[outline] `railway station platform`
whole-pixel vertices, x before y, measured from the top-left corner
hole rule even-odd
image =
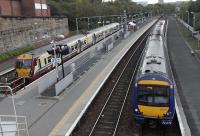
[[[140,36],[148,29],[153,25],[156,20],[155,18],[153,21],[142,27],[137,31],[131,35],[127,38],[123,40],[117,46],[107,53],[101,56],[101,58],[95,62],[93,66],[88,70],[74,83],[70,87],[66,88],[64,93],[63,93],[58,97],[49,98],[45,98],[35,97],[38,95],[33,92],[28,92],[15,96],[15,101],[17,113],[18,115],[22,115],[27,117],[29,132],[29,136],[48,136],[46,135],[52,136],[56,135],[60,136],[69,135],[78,122],[81,117],[93,99],[100,89],[103,84],[109,76],[114,68],[129,49]],[[8,105],[9,105],[8,98],[6,98],[0,101],[0,109],[1,109],[0,113],[4,111],[8,113],[12,112]],[[7,102],[7,104],[4,103]]]
[[[177,87],[179,96],[180,96],[180,99],[186,118],[192,136],[199,136],[200,134],[200,103],[199,99],[200,95],[199,85],[200,77],[200,61],[195,56],[191,54],[191,51],[189,47],[185,42],[178,29],[176,19],[173,17],[169,17],[168,34],[168,47],[169,53],[172,63],[172,67],[174,74]]]
[[[143,33],[149,28],[153,25],[156,20],[153,21],[145,26],[135,33],[128,38],[122,41],[118,47],[112,51],[112,53],[107,55],[105,59],[105,60],[99,63],[95,66],[94,71],[91,71],[90,75],[83,79],[84,80],[88,81],[87,79],[91,80],[91,81],[86,88],[82,88],[82,85],[80,84],[73,89],[75,90],[79,90],[80,86],[83,91],[82,95],[78,98],[66,113],[61,120],[54,128],[49,135],[49,136],[53,136],[57,135],[62,136],[66,135],[70,135],[70,134],[90,104],[95,97],[102,86],[114,69],[119,62],[130,48]],[[90,78],[91,76],[95,77],[94,79]]]

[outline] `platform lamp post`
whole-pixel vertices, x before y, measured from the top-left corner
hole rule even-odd
[[[67,55],[69,52],[68,47],[67,49],[67,45],[59,44],[55,46],[58,47],[59,47],[60,50],[59,51],[61,59],[62,70],[63,78],[65,77],[64,67],[64,63],[63,65],[64,62],[63,59],[63,55]]]
[[[101,22],[101,16],[99,16],[98,24],[98,28],[100,26]]]
[[[59,74],[58,69],[58,65],[57,60],[56,49],[55,42],[53,41],[50,43],[53,44],[52,48],[54,52],[54,60],[57,73],[57,83],[59,81],[59,77],[58,72]]]
[[[90,22],[90,18],[88,16],[87,20],[88,18],[88,31],[90,27],[89,28]]]
[[[200,46],[200,40],[198,39],[200,39],[200,31],[198,31],[198,35],[199,37],[197,38],[198,40],[198,49]]]
[[[186,11],[187,14],[188,12],[188,21],[187,19],[188,23],[188,30],[189,28],[189,11]]]
[[[194,12],[191,12],[191,13],[193,16],[193,31],[195,31],[195,16]]]
[[[78,19],[79,18],[76,18],[76,22],[77,34],[79,32]]]
[[[183,12],[181,12],[181,14],[182,22],[184,20],[183,16]]]

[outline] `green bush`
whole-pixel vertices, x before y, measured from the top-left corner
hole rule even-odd
[[[0,54],[0,61],[4,61],[11,58],[21,54],[29,51],[34,49],[34,47],[32,45],[28,44],[28,45],[18,48],[14,50],[10,51]]]

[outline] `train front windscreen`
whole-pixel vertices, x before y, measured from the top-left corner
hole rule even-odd
[[[33,59],[17,59],[16,62],[16,70],[18,77],[25,78],[33,76],[31,74],[32,60]]]
[[[22,60],[18,59],[17,61],[16,59],[16,68],[31,68],[32,62],[32,60],[26,59]]]
[[[169,106],[169,86],[165,86],[149,85],[140,85],[139,84],[137,97],[138,105],[143,105],[156,106],[160,106],[165,107]]]

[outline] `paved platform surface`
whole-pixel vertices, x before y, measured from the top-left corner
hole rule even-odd
[[[135,42],[155,21],[155,20],[150,23],[132,35],[128,38],[122,41],[111,53],[106,56],[103,61],[97,64],[92,72],[87,77],[87,79],[82,79],[88,81],[90,81],[89,86],[88,84],[85,89],[85,83],[81,83],[74,88],[71,89],[76,90],[78,90],[83,91],[82,95],[74,102],[73,106],[70,107],[63,118],[62,119],[56,126],[49,135],[49,136],[53,136],[57,135],[60,136],[69,135],[71,131],[71,127],[77,120],[77,118],[79,118],[81,113],[85,110],[90,102],[95,96],[98,92],[106,79],[108,78],[112,71],[121,59]]]
[[[33,91],[22,94],[24,95],[15,96],[16,107],[18,116],[19,115],[25,116],[27,117],[29,132],[30,136],[47,136],[55,126],[69,110],[75,102],[77,99],[81,97],[83,93],[94,80],[97,76],[125,46],[128,43],[137,35],[146,28],[142,28],[135,33],[134,33],[128,38],[124,40],[110,52],[101,56],[102,57],[93,63],[97,63],[96,64],[90,67],[90,69],[83,74],[73,85],[66,89],[64,93],[58,98],[39,98],[37,97],[38,95],[37,91]],[[8,98],[5,99],[2,99],[2,101],[0,101],[0,114],[12,114],[13,112],[12,107],[8,106],[11,105],[11,100]],[[73,113],[73,115],[77,115],[80,113]],[[69,124],[72,123],[73,122],[69,122]],[[63,134],[65,133],[64,131]]]
[[[191,130],[192,136],[200,136],[200,71],[200,64],[196,57],[192,56],[189,48],[185,42],[184,41],[178,29],[176,20],[172,17],[169,17],[168,34],[168,43],[169,51],[171,58],[173,62],[172,67],[174,68],[175,76],[175,80],[177,84],[178,91],[184,111],[185,112],[187,121]]]

